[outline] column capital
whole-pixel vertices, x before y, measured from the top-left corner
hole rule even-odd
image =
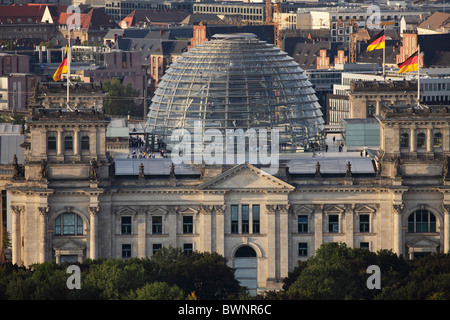
[[[448,204],[444,203],[443,205],[442,203],[442,207],[444,214],[449,214],[450,212],[450,204]]]
[[[398,214],[402,214],[404,208],[404,204],[395,204],[394,203],[393,208],[396,212]]]
[[[176,214],[178,212],[178,208],[180,208],[176,205],[169,205],[168,207],[167,205],[167,210],[169,214]]]
[[[200,213],[203,214],[209,215],[212,214],[212,211],[214,207],[213,205],[200,205],[199,210]]]
[[[284,205],[279,205],[277,206],[280,213],[281,214],[288,214],[289,212],[289,210],[291,206],[288,204],[282,204]]]
[[[277,206],[278,205],[266,205],[266,209],[268,214],[274,214],[276,212]]]
[[[14,215],[15,214],[19,215],[24,212],[24,206],[20,205],[11,205],[11,209]]]
[[[38,207],[38,209],[40,216],[44,216],[49,212],[49,208],[48,206],[44,206],[42,207]]]
[[[214,205],[214,209],[216,214],[219,215],[223,215],[225,211],[226,207],[226,205]]]
[[[96,206],[89,206],[88,209],[89,214],[92,216],[98,216],[100,212],[100,207]]]

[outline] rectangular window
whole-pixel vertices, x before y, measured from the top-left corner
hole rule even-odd
[[[162,244],[153,244],[152,249],[153,254],[154,254],[159,250],[162,248]]]
[[[73,150],[73,140],[72,136],[66,136],[64,142],[65,150]]]
[[[192,234],[193,232],[193,216],[183,216],[183,233],[186,234]]]
[[[369,223],[369,218],[370,216],[366,214],[362,215],[360,215],[360,232],[369,232],[370,222]]]
[[[360,248],[369,250],[369,243],[367,242],[360,242]]]
[[[74,235],[75,233],[75,214],[73,213],[67,213],[63,214],[63,234],[66,235]]]
[[[242,233],[249,233],[249,205],[242,205],[241,210],[242,208]]]
[[[306,215],[299,215],[298,218],[298,233],[307,233],[308,231],[308,216]]]
[[[331,233],[335,233],[339,232],[339,216],[337,215],[329,215],[329,232]]]
[[[252,208],[252,212],[253,228],[252,232],[255,233],[260,233],[260,206],[258,205],[253,205]]]
[[[307,243],[298,243],[298,256],[301,257],[307,257],[308,255],[308,251],[307,249],[308,247]]]
[[[47,142],[47,149],[50,150],[56,150],[56,137],[53,136],[49,136]]]
[[[186,243],[184,244],[183,245],[183,252],[188,255],[191,254],[192,254],[193,250],[193,244],[191,243]]]
[[[131,244],[122,244],[122,258],[130,258],[131,256]]]
[[[131,234],[131,216],[125,216],[121,217],[121,233],[124,234]]]
[[[231,208],[231,233],[238,233],[238,205],[232,205]]]
[[[162,234],[162,217],[160,216],[153,216],[152,219],[152,234]]]
[[[89,150],[89,137],[87,136],[82,136],[81,139],[81,150]]]

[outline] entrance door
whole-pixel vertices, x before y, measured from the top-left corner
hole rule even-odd
[[[236,251],[235,256],[234,262],[235,266],[235,278],[239,281],[241,286],[246,286],[251,296],[256,296],[257,292],[257,260],[256,253],[252,247],[246,246],[242,246]]]

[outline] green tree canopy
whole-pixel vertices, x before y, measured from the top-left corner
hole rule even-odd
[[[110,80],[104,81],[102,85],[104,90],[107,92],[107,96],[105,97],[104,104],[105,113],[109,115],[121,115],[126,116],[129,114],[133,116],[142,116],[142,108],[138,107],[135,102],[135,98],[139,96],[140,92],[132,87],[132,86],[129,82],[125,87],[117,78],[113,78]]]

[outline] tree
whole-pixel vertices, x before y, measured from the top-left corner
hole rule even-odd
[[[194,293],[197,298],[201,300],[206,299],[224,299],[238,296],[240,288],[239,282],[235,279],[233,270],[226,265],[226,259],[217,253],[201,252],[194,252],[191,254],[185,254],[181,249],[175,248],[163,248],[152,256],[151,261],[155,263],[155,270],[154,274],[158,277],[158,281],[166,282],[170,285],[176,285],[182,289],[186,293]]]
[[[179,287],[175,285],[171,286],[164,282],[155,282],[151,283],[147,283],[142,287],[137,289],[134,293],[130,295],[129,299],[136,300],[181,300],[185,299],[185,295],[183,291]]]
[[[89,266],[88,272],[84,275],[81,287],[86,289],[89,292],[92,298],[96,297],[103,300],[114,300],[123,299],[127,297],[131,291],[133,291],[145,284],[145,274],[143,265],[140,263],[139,259],[132,259],[125,261],[118,259],[111,259],[107,260],[104,260],[100,263],[94,263]]]
[[[0,254],[0,261],[3,261],[4,259],[4,250],[11,246],[10,234],[9,233],[6,229],[6,227],[3,227],[2,237],[1,241]]]
[[[409,268],[407,263],[403,258],[398,256],[390,251],[384,250],[377,253],[365,249],[355,248],[348,248],[345,243],[325,243],[317,251],[315,256],[311,258],[305,263],[299,264],[290,275],[289,279],[285,281],[285,287],[287,298],[293,299],[374,299],[377,294],[380,294],[380,290],[372,290],[367,288],[367,280],[369,276],[366,269],[371,265],[376,265],[380,267],[382,286],[389,286],[400,283],[408,277]]]
[[[120,115],[127,116],[128,114],[133,115],[142,115],[142,108],[138,108],[135,102],[134,98],[139,96],[139,90],[135,90],[129,82],[125,87],[116,77],[112,79],[103,82],[103,89],[107,92],[107,96],[105,97],[104,104],[105,113],[109,115]]]

